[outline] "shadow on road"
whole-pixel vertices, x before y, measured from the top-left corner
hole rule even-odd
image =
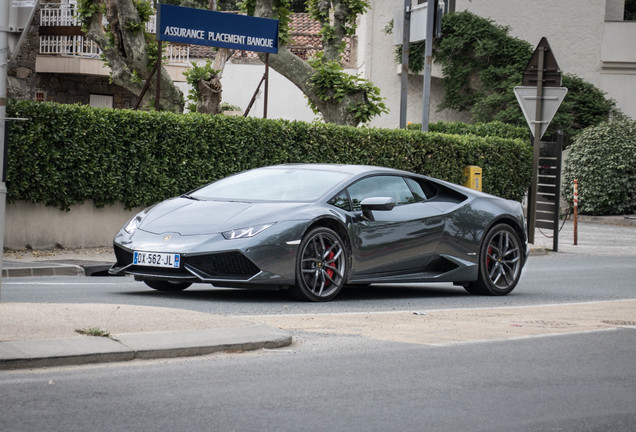
[[[198,284],[180,292],[163,292],[150,289],[135,291],[128,291],[121,294],[143,298],[152,298],[158,296],[178,300],[186,300],[190,301],[195,299],[219,302],[252,302],[277,304],[290,301],[304,303],[292,298],[285,290],[271,289],[238,289],[213,287],[202,284]],[[462,287],[433,285],[391,285],[383,284],[381,285],[359,286],[346,286],[332,302],[344,303],[343,302],[417,298],[446,298],[471,297]]]

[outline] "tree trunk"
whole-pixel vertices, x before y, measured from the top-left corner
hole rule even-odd
[[[152,67],[149,63],[145,33],[136,8],[131,0],[103,0],[106,18],[109,24],[109,35],[102,26],[102,13],[97,13],[92,16],[88,26],[87,37],[98,45],[102,51],[111,70],[111,81],[136,95],[140,95],[145,81],[149,78]],[[181,113],[183,109],[183,98],[180,90],[175,86],[163,66],[160,73],[161,85],[161,107],[169,111]],[[150,100],[155,97],[156,84],[152,84],[143,100],[144,104],[150,105]],[[156,75],[152,81],[156,83]]]
[[[201,97],[197,102],[196,110],[200,113],[213,114],[215,115],[221,113],[221,102],[222,86],[218,75],[216,75],[207,81],[203,80],[199,81],[198,87]]]
[[[222,76],[226,62],[232,55],[234,51],[227,48],[218,48],[213,62],[212,69],[220,71],[209,79],[211,80],[201,80],[198,84],[198,89],[201,99],[197,101],[196,108],[197,112],[216,115],[221,113],[222,91],[222,84],[220,80]],[[208,3],[208,9],[214,11],[218,8],[216,0],[210,0]]]
[[[366,95],[362,92],[346,95],[339,101],[332,99],[326,101],[321,99],[315,90],[311,87],[310,79],[316,72],[310,64],[294,54],[285,46],[279,46],[278,54],[270,54],[269,63],[272,68],[285,77],[300,89],[315,106],[321,114],[324,121],[344,125],[357,126],[358,122],[347,108],[351,104],[366,103]],[[276,18],[274,13],[272,0],[256,0],[254,16],[269,18]],[[259,58],[264,61],[265,54],[259,53]],[[331,49],[329,55],[334,55]]]

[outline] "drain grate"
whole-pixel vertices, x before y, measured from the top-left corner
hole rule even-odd
[[[571,323],[565,322],[545,320],[537,320],[533,321],[528,321],[522,322],[523,325],[540,327],[547,328],[562,328],[571,327],[575,325]]]
[[[602,323],[610,325],[623,326],[636,326],[636,321],[613,320],[612,320],[606,320],[602,321]]]

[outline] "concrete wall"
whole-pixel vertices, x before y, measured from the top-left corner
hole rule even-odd
[[[35,249],[48,249],[60,246],[67,248],[110,246],[115,235],[128,220],[142,209],[127,210],[120,204],[97,209],[92,202],[74,206],[67,212],[40,204],[35,204],[24,202],[18,202],[6,205],[5,235],[4,244],[5,248],[21,250],[29,247]]]

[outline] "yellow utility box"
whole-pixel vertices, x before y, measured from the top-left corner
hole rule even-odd
[[[466,166],[463,172],[466,179],[463,185],[470,188],[480,191],[482,191],[482,168],[478,166]]]

